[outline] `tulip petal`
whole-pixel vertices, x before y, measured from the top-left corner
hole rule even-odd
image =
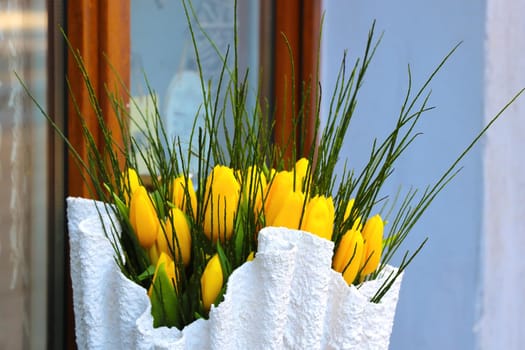
[[[184,265],[189,266],[191,255],[191,243],[192,241],[190,227],[186,215],[178,208],[173,208],[170,212],[170,216],[166,221],[164,227],[159,230],[155,246],[156,246],[159,253],[162,252],[170,256],[170,258],[178,260],[180,255]]]
[[[154,327],[165,326],[172,327],[176,327],[180,326],[178,317],[179,313],[178,311],[179,305],[177,301],[177,296],[174,284],[176,282],[173,262],[167,254],[161,253],[156,268],[152,283],[149,289],[148,294],[150,297],[152,307],[151,310],[154,322]]]
[[[151,247],[155,242],[160,226],[158,217],[152,202],[144,186],[139,186],[134,192],[131,198],[130,205],[130,223],[136,234],[140,245],[146,249]]]
[[[205,310],[209,310],[217,298],[222,288],[223,284],[223,274],[221,265],[218,254],[215,254],[208,262],[203,273],[201,277],[201,288],[202,300]]]
[[[264,202],[264,206],[266,225],[270,226],[274,225],[275,219],[283,207],[284,200],[293,190],[293,174],[288,171],[282,171],[277,173],[276,173],[267,188],[267,193]]]
[[[351,229],[344,234],[340,241],[333,259],[333,269],[342,273],[345,280],[348,284],[352,284],[356,278],[361,264],[363,249],[363,239],[361,233],[357,230]]]
[[[362,265],[361,272],[361,276],[363,277],[373,272],[377,269],[381,258],[382,250],[383,237],[384,225],[383,221],[379,215],[375,215],[367,220],[363,228],[362,232],[364,243],[364,252],[361,264]]]
[[[188,210],[187,209],[187,198],[189,195],[191,205],[191,209],[194,217],[196,216],[197,206],[197,202],[195,190],[191,178],[187,178],[184,176],[179,176],[173,180],[172,187],[172,201],[174,205],[184,211]]]
[[[332,198],[328,198],[323,196],[316,196],[309,201],[306,207],[305,213],[301,227],[301,229],[312,233],[327,240],[331,240],[333,231],[334,219],[335,211]]]
[[[206,204],[204,220],[204,232],[208,238],[214,242],[218,239],[222,241],[227,240],[231,237],[233,233],[235,217],[239,203],[240,189],[240,185],[235,177],[233,170],[224,166],[216,166],[208,177],[206,184],[205,196]]]
[[[292,229],[298,229],[302,214],[305,200],[305,195],[301,192],[289,192],[287,196],[283,200],[282,207],[280,211],[277,215],[275,219],[270,225],[279,227],[286,227]]]

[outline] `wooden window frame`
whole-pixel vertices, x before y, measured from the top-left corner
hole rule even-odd
[[[92,0],[67,1],[66,18],[66,33],[73,49],[79,53],[82,58],[104,116],[104,121],[115,136],[120,134],[117,121],[112,109],[106,88],[120,96],[125,95],[114,90],[120,85],[119,78],[128,87],[130,79],[130,1]],[[93,109],[79,68],[70,53],[67,57],[67,74],[70,87],[67,110],[67,135],[72,145],[87,163],[87,148],[84,142],[81,123],[77,115],[75,104],[91,132],[100,149],[103,150],[101,131]],[[69,255],[67,249],[65,262],[66,278],[65,348],[70,349],[76,348],[71,281],[69,275]],[[83,180],[84,177],[71,156],[69,156],[67,170],[67,195],[72,196],[90,197],[90,190]]]
[[[315,128],[318,105],[317,91],[318,87],[318,66],[322,3],[321,0],[295,0],[279,1],[275,0],[274,4],[273,43],[273,103],[275,123],[274,141],[283,151],[285,158],[292,161],[296,158],[308,155],[315,142]],[[289,148],[289,141],[293,137],[297,142],[296,149]],[[301,124],[294,121],[301,112],[303,115]],[[298,110],[304,99],[303,110]],[[300,139],[304,131],[305,139]]]
[[[106,89],[119,96],[124,96],[119,79],[128,87],[130,80],[130,5],[128,1],[92,0],[81,0],[73,2],[68,2],[67,13],[67,35],[73,49],[80,54],[101,108],[106,126],[116,135],[120,134],[117,120],[112,108],[111,102]],[[85,161],[87,158],[87,149],[83,137],[82,126],[77,116],[76,105],[100,149],[103,149],[102,134],[80,71],[73,57],[68,55],[67,71],[70,87],[70,95],[68,109],[67,129],[69,140]],[[68,195],[90,197],[89,189],[77,166],[69,166],[68,171]],[[68,164],[75,164],[70,156]]]
[[[307,154],[313,145],[317,98],[313,92],[317,89],[317,69],[318,49],[321,15],[321,0],[293,0],[275,1],[261,1],[261,21],[270,10],[275,21],[261,25],[262,41],[271,44],[262,50],[261,60],[263,65],[269,65],[273,83],[270,88],[274,111],[276,131],[274,135],[275,142],[285,149],[287,140],[293,135],[299,135],[299,129],[307,128],[307,137],[304,141],[304,148],[292,151],[289,147],[285,154],[290,160],[294,152],[299,156]],[[102,109],[106,124],[118,135],[118,125],[113,114],[110,101],[105,91],[106,87],[112,89],[118,86],[114,73],[108,62],[113,66],[125,85],[129,86],[130,78],[130,1],[95,0],[67,1],[66,18],[66,32],[71,45],[82,57]],[[81,123],[76,116],[77,112],[71,99],[73,95],[81,114],[101,148],[101,131],[99,127],[80,73],[72,55],[67,55],[67,74],[71,92],[67,109],[67,134],[71,143],[83,158],[87,161],[87,149],[83,140]],[[75,348],[75,333],[68,254],[66,252],[66,292],[65,345],[67,349]],[[89,190],[73,160],[69,156],[67,170],[67,195],[89,197]],[[305,112],[304,125],[296,125],[292,120],[298,113],[297,107],[292,111],[292,101],[300,101],[305,95],[308,102]],[[288,47],[282,36],[287,38],[293,56],[295,69],[293,73]],[[275,48],[274,55],[264,55],[265,50]],[[303,81],[311,85],[311,91],[305,91]],[[291,89],[292,81],[296,88],[293,97]]]

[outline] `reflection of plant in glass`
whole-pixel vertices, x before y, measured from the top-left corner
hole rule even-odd
[[[427,91],[430,82],[456,48],[449,53],[416,93],[412,90],[410,71],[408,89],[394,129],[382,140],[375,140],[366,165],[359,172],[345,168],[342,174],[333,173],[357,102],[358,94],[377,45],[372,25],[362,59],[356,61],[351,71],[347,72],[344,57],[331,98],[326,125],[321,131],[317,121],[316,130],[318,148],[310,150],[306,158],[285,160],[286,151],[275,146],[271,138],[273,127],[258,105],[250,106],[246,101],[248,88],[245,75],[238,71],[236,46],[233,47],[233,67],[227,65],[229,52],[223,56],[217,52],[223,63],[220,73],[213,82],[205,80],[202,74],[199,51],[195,45],[196,61],[199,67],[202,96],[201,112],[205,121],[204,129],[193,127],[189,142],[197,141],[198,148],[186,150],[166,133],[160,114],[156,111],[153,124],[138,128],[148,143],[148,152],[144,151],[134,136],[117,145],[105,124],[80,57],[74,56],[84,77],[105,140],[105,153],[99,153],[88,129],[83,128],[90,155],[85,163],[73,148],[72,153],[88,175],[94,196],[114,205],[106,208],[113,211],[122,229],[118,240],[108,233],[116,253],[115,258],[122,271],[128,278],[149,289],[156,326],[165,325],[181,328],[199,317],[206,316],[212,304],[220,303],[229,276],[235,268],[252,258],[257,248],[257,233],[263,226],[278,225],[307,230],[334,243],[333,269],[341,273],[347,283],[357,285],[378,275],[391,261],[414,225],[437,195],[457,173],[458,163],[521,91],[492,120],[434,184],[420,194],[417,190],[410,190],[389,210],[395,214],[387,222],[377,213],[381,201],[380,190],[393,171],[395,162],[417,137],[415,128],[422,115],[430,109],[427,105],[430,95]],[[413,252],[405,252],[400,258],[399,268],[390,275],[370,301],[378,302],[423,246],[426,240]],[[128,110],[118,97],[110,95],[122,131],[128,131]],[[147,190],[134,171],[143,160],[151,180]],[[192,8],[184,3],[190,32],[195,43]],[[288,147],[294,150],[304,135],[293,135]],[[299,126],[304,116],[301,112],[294,116],[294,124]],[[196,171],[189,173],[192,161],[197,163]],[[142,121],[131,118],[130,122],[140,126]],[[227,128],[227,119],[232,120],[234,128]],[[316,89],[317,107],[321,93]]]

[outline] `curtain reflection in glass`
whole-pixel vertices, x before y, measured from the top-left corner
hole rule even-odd
[[[47,14],[44,0],[27,1],[5,0],[0,2],[0,178],[2,185],[0,189],[0,289],[0,349],[45,348],[46,340],[46,211],[45,202],[46,146],[45,142],[46,130],[43,118],[35,113],[35,109],[15,76],[14,71],[24,80],[39,101],[45,106],[46,78],[46,50]]]
[[[154,107],[151,103],[147,103],[144,97],[148,93],[145,87],[143,72],[147,75],[148,81],[156,93],[157,107],[164,119],[168,134],[172,138],[179,138],[184,152],[189,149],[189,138],[193,125],[194,117],[202,106],[202,93],[200,79],[192,41],[183,7],[179,1],[165,1],[145,2],[138,0],[131,0],[131,44],[132,48],[131,69],[131,91],[143,109],[152,112]],[[232,62],[233,52],[234,0],[193,0],[192,5],[199,22],[192,20],[197,45],[199,49],[200,61],[205,81],[210,80],[213,88],[219,78],[222,62],[216,50],[224,55],[229,47],[229,61]],[[250,65],[252,69],[250,79],[252,88],[256,90],[258,46],[258,26],[259,1],[251,0],[238,3],[239,35],[239,60],[242,66]],[[195,128],[203,127],[204,123],[201,116]],[[192,148],[196,148],[198,137],[194,137]],[[199,28],[209,34],[208,39]],[[215,47],[210,44],[210,40],[214,41]],[[190,167],[190,171],[197,171]]]

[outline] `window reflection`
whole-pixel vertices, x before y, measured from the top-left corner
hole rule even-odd
[[[46,81],[47,15],[45,0],[23,1],[0,1],[0,179],[2,184],[0,191],[0,279],[0,349],[45,348],[46,340],[46,211],[45,203],[46,163],[46,126],[42,117],[36,111],[13,72],[17,73],[28,86],[36,98],[45,106]]]
[[[189,138],[193,125],[194,118],[201,105],[202,97],[200,78],[184,8],[179,1],[163,1],[147,2],[139,0],[131,0],[131,91],[142,110],[152,113],[156,107],[163,117],[167,130],[168,136],[174,139],[180,138],[182,149],[186,152],[189,146]],[[192,5],[199,22],[192,21],[196,40],[200,56],[200,61],[205,81],[211,80],[212,86],[217,83],[222,64],[216,50],[223,54],[233,46],[234,11],[235,0],[193,0]],[[258,46],[259,0],[238,1],[239,51],[239,59],[241,66],[251,66],[250,84],[255,89],[257,85]],[[146,98],[148,90],[144,81],[144,73],[156,95],[156,106]],[[201,118],[195,127],[203,127],[204,123]],[[197,138],[194,138],[192,147],[196,148]],[[209,35],[208,39],[199,28],[199,26]],[[209,43],[209,38],[215,43],[216,49]],[[228,57],[234,57],[232,48]]]

